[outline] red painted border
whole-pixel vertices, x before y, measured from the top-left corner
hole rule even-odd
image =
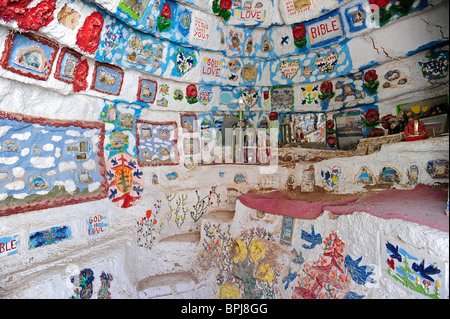
[[[137,99],[138,101],[150,104],[153,104],[156,98],[156,96],[158,89],[158,85],[157,81],[152,80],[140,77],[139,80],[137,96]],[[156,84],[156,88],[153,100],[149,102],[145,101],[140,98],[142,89],[143,81],[144,80],[152,82]]]
[[[56,69],[54,75],[55,78],[66,83],[73,83],[75,79],[76,71],[78,68],[81,61],[81,54],[78,53],[66,47],[61,49],[57,62]],[[77,62],[75,68],[74,78],[72,80],[68,80],[60,76],[61,66],[63,60],[66,53],[69,53],[73,55],[77,58]]]
[[[192,133],[197,132],[199,128],[197,127],[199,126],[197,122],[197,117],[195,113],[181,113],[180,116],[180,125],[184,133]],[[196,127],[192,130],[188,130],[184,128],[183,123],[183,117],[186,117],[184,116],[188,116],[190,117],[194,116],[195,120],[195,123]]]
[[[47,125],[57,127],[63,127],[76,126],[85,129],[100,129],[99,136],[98,150],[97,154],[100,171],[100,175],[104,178],[101,183],[100,190],[92,194],[81,194],[74,196],[67,196],[55,197],[46,199],[46,198],[27,203],[27,202],[16,203],[8,206],[0,206],[0,217],[5,216],[50,208],[58,207],[103,199],[108,196],[108,191],[104,153],[105,126],[103,122],[75,121],[59,120],[40,117],[29,116],[23,114],[6,112],[0,110],[0,118],[2,119],[7,118],[11,120],[27,122],[28,123],[35,123],[43,125]]]
[[[20,35],[27,36],[30,40],[38,42],[43,44],[49,46],[54,49],[48,61],[49,66],[48,66],[47,70],[43,76],[37,75],[30,72],[20,70],[15,68],[8,63],[11,53],[10,52],[14,45],[14,40],[17,33],[12,30],[8,35],[5,41],[5,47],[4,51],[0,60],[0,64],[3,68],[15,73],[32,78],[39,80],[47,80],[52,70],[53,63],[59,48],[58,44],[54,42],[49,40],[29,33],[24,33]]]
[[[118,96],[120,94],[124,80],[124,71],[120,68],[116,66],[109,64],[105,63],[101,63],[96,61],[95,64],[92,81],[91,85],[91,89],[96,91],[110,95]],[[97,70],[98,66],[105,66],[112,69],[117,71],[122,74],[122,77],[119,90],[117,94],[113,94],[109,92],[100,90],[95,87],[95,82],[97,75]]]
[[[167,122],[161,122],[147,121],[138,119],[136,122],[136,140],[137,158],[140,166],[170,166],[179,165],[178,141],[178,131],[177,127],[178,127],[176,122],[169,121]],[[154,164],[143,162],[140,159],[139,152],[140,138],[138,126],[137,123],[141,123],[155,125],[175,125],[174,134],[174,139],[175,159],[173,163],[163,164]]]

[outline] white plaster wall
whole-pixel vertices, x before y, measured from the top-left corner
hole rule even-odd
[[[381,269],[382,265],[385,261],[380,259],[380,253],[383,248],[380,240],[381,236],[398,239],[407,246],[414,247],[414,252],[420,254],[421,252],[446,263],[446,270],[445,295],[448,299],[448,277],[449,243],[448,233],[425,226],[397,219],[388,220],[375,217],[364,212],[356,212],[350,215],[342,215],[337,218],[326,211],[321,216],[314,220],[294,219],[294,225],[291,245],[280,244],[280,235],[283,221],[283,217],[279,215],[273,215],[266,213],[263,218],[258,218],[255,210],[247,207],[238,201],[236,205],[236,214],[231,224],[231,233],[233,238],[239,237],[244,231],[256,227],[263,228],[274,235],[274,241],[280,251],[279,258],[282,269],[280,279],[286,276],[289,269],[302,271],[289,262],[290,253],[293,248],[302,253],[305,265],[317,261],[323,250],[323,245],[318,245],[310,251],[302,248],[304,242],[301,238],[302,229],[310,234],[312,225],[316,234],[321,234],[323,239],[334,230],[338,236],[345,244],[345,255],[350,255],[354,260],[363,257],[360,266],[365,265],[375,267],[371,276],[376,282],[372,283],[367,282],[363,285],[352,283],[351,290],[370,299],[422,299],[427,297],[409,290],[388,277]],[[296,286],[296,279],[291,283],[289,289],[285,290],[279,279],[278,286],[281,298],[292,298],[291,286]]]

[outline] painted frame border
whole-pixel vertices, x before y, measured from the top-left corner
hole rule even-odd
[[[110,95],[119,96],[121,91],[124,80],[124,72],[121,68],[107,63],[102,63],[97,61],[96,60],[93,74],[92,79],[91,89],[98,92]],[[96,88],[95,84],[97,76],[98,68],[102,66],[113,70],[116,71],[121,74],[121,80],[118,91],[117,93],[113,93]]]
[[[193,133],[198,131],[198,128],[197,117],[195,113],[181,113],[180,116],[180,125],[184,133]],[[186,117],[194,117],[194,126],[192,129],[188,129],[184,127],[183,123],[183,119]]]
[[[48,67],[44,75],[38,75],[28,71],[23,71],[12,66],[8,62],[11,56],[11,51],[14,46],[14,43],[16,36],[18,33],[14,31],[10,31],[5,41],[5,47],[0,60],[0,66],[7,70],[20,75],[40,80],[47,81],[51,73],[54,61],[59,48],[58,44],[45,38],[33,34],[27,33],[20,33],[21,36],[27,37],[31,40],[42,44],[51,47],[53,50],[48,61]]]
[[[137,100],[148,104],[152,104],[155,102],[157,93],[158,91],[158,85],[157,81],[151,80],[146,78],[140,77],[139,80],[138,85]],[[141,98],[142,92],[143,83],[144,81],[148,81],[154,83],[155,85],[155,91],[153,97],[154,98],[150,101],[146,101]]]
[[[153,121],[149,121],[137,119],[135,127],[136,129],[136,148],[137,158],[138,162],[141,167],[148,166],[172,166],[180,164],[180,158],[178,148],[178,124],[174,121],[161,122]],[[174,162],[168,163],[155,164],[151,163],[141,161],[139,146],[140,146],[140,135],[138,127],[140,123],[152,125],[175,125],[174,132],[174,140],[173,138],[174,146],[173,144],[175,157]]]
[[[66,47],[65,47],[61,49],[61,50],[57,61],[56,68],[54,75],[55,78],[66,83],[72,84],[75,80],[75,75],[81,61],[81,59],[82,55]],[[75,72],[74,77],[72,80],[68,80],[60,76],[62,64],[66,54],[70,54],[76,57],[77,61],[75,66],[74,71]]]
[[[99,169],[99,173],[103,178],[99,190],[93,193],[87,194],[80,194],[73,196],[58,196],[50,198],[44,198],[29,202],[23,202],[0,206],[0,217],[5,216],[22,213],[30,211],[39,210],[76,204],[103,199],[108,196],[108,188],[106,176],[106,170],[104,154],[105,124],[101,122],[92,122],[76,120],[75,121],[63,120],[58,120],[31,116],[15,113],[0,111],[0,119],[8,118],[10,120],[21,121],[29,123],[60,127],[77,126],[84,129],[101,129],[98,134],[99,140],[97,147],[98,149],[97,153]]]

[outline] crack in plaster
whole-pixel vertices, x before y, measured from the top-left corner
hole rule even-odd
[[[397,59],[390,56],[386,51],[384,47],[380,47],[384,55],[388,58],[392,60],[397,60]],[[371,37],[368,37],[371,39],[373,47],[377,52],[379,55],[383,55],[382,54],[378,48],[377,48],[375,44],[375,40]]]
[[[427,25],[427,31],[431,32],[429,33],[433,32],[428,30],[428,26],[432,25],[433,26],[439,28],[440,34],[441,32],[441,37],[444,39],[449,39],[449,37],[445,37],[443,29],[443,27],[441,26],[428,21],[422,18],[420,19],[425,22]]]

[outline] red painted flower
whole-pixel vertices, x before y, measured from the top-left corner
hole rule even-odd
[[[371,122],[369,123],[375,122],[379,120],[379,113],[376,109],[370,108],[366,113],[364,118],[366,122]]]
[[[232,5],[232,0],[220,0],[220,7],[221,9],[230,10]]]
[[[369,4],[371,5],[375,5],[379,7],[385,7],[392,1],[390,0],[369,0]]]
[[[147,210],[146,213],[146,218],[149,219],[151,217],[152,211],[153,210]]]
[[[171,18],[171,9],[169,4],[167,3],[166,2],[163,6],[163,8],[161,10],[161,16],[167,19],[168,20],[172,19]]]
[[[266,91],[263,92],[264,96],[264,99],[269,99],[270,95],[270,92],[266,90]]]
[[[378,79],[378,75],[376,74],[376,70],[372,69],[365,72],[364,76],[364,80],[365,82],[369,82],[376,81]]]
[[[186,91],[186,97],[195,97],[193,98],[197,97],[197,87],[193,84],[191,84],[187,86]]]
[[[333,146],[337,144],[337,140],[335,135],[331,135],[327,136],[327,143],[328,145]]]
[[[329,129],[333,129],[334,127],[334,121],[330,119],[331,120],[327,120],[326,123],[326,127]]]
[[[271,112],[269,115],[269,119],[272,121],[274,121],[278,119],[279,114],[276,112]]]
[[[305,38],[306,34],[306,29],[304,25],[303,24],[299,24],[299,25],[294,26],[292,31],[293,33],[293,37],[295,40],[299,40]]]
[[[81,50],[87,53],[93,54],[97,49],[100,39],[104,21],[102,13],[96,11],[87,17],[82,27],[78,31],[76,37],[76,43]]]
[[[387,259],[387,262],[390,268],[394,270],[395,268],[395,261],[392,259]]]
[[[333,83],[330,81],[323,81],[321,84],[320,88],[320,92],[322,93],[329,92],[333,92]]]

